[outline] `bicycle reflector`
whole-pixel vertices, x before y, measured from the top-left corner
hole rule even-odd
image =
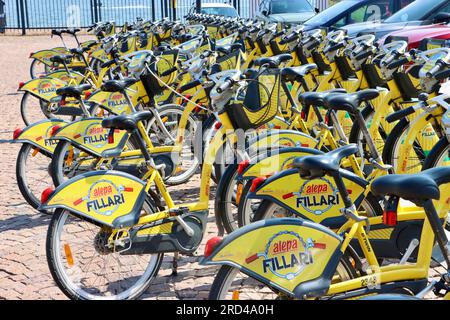
[[[237,170],[239,175],[241,175],[249,165],[250,163],[249,159],[244,161],[240,162],[238,166],[238,169]]]
[[[115,130],[116,129],[112,128],[109,130],[108,137],[108,142],[109,144],[113,144],[114,142],[114,136]]]
[[[255,192],[258,187],[265,182],[267,178],[265,177],[260,177],[253,179],[252,182],[250,189],[250,192]]]
[[[48,188],[44,190],[41,195],[41,202],[42,204],[46,203],[52,194],[53,194],[54,190],[53,188]]]
[[[387,200],[386,200],[384,204],[383,221],[384,224],[389,226],[393,226],[397,225],[397,211],[399,200],[397,197],[392,197]]]
[[[13,140],[16,140],[20,135],[23,131],[23,129],[19,128],[18,128],[14,130],[13,135]]]
[[[89,98],[92,94],[92,92],[91,91],[87,91],[85,94],[85,100],[88,100]]]
[[[218,246],[222,243],[223,239],[222,237],[216,236],[208,240],[205,246],[204,255],[204,257],[209,257]]]
[[[55,126],[53,126],[50,132],[50,136],[54,136],[56,133],[61,127],[62,126],[57,125]]]
[[[216,122],[215,125],[215,129],[218,130],[221,128],[222,124],[221,122]]]
[[[301,118],[304,120],[306,120],[307,116],[305,111],[301,111]]]
[[[393,226],[397,225],[397,213],[396,211],[386,210],[383,213],[383,222],[384,224],[389,226]]]

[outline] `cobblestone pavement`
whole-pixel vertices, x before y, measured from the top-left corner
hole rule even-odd
[[[14,128],[24,127],[20,115],[19,105],[22,95],[16,91],[18,83],[29,79],[29,52],[60,45],[57,39],[44,36],[21,37],[17,36],[1,36],[0,41],[0,107],[2,111],[2,125],[0,129],[0,270],[0,299],[66,299],[56,286],[50,275],[45,256],[45,239],[49,218],[39,214],[24,201],[17,187],[15,174],[16,160],[20,145],[9,144]],[[199,258],[195,256],[191,257],[183,256],[179,262],[179,271],[177,276],[171,276],[171,265],[172,255],[167,255],[165,259],[158,277],[144,296],[145,299],[205,299],[216,272],[215,268],[199,266],[198,262]],[[171,189],[176,199],[189,200],[195,200],[198,193],[199,177],[195,176],[188,184]],[[204,242],[216,233],[216,229],[211,215],[207,234],[204,238]],[[213,207],[212,200],[210,204],[210,214]],[[203,253],[203,244],[198,251]]]

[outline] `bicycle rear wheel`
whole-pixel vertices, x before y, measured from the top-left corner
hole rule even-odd
[[[243,273],[237,268],[225,265],[224,264],[219,270],[210,290],[209,299],[212,300],[265,300],[286,299],[290,299],[294,298],[281,293],[277,290]],[[346,255],[343,255],[339,263],[333,278],[333,283],[345,281],[353,279],[357,277],[357,273],[350,260]]]
[[[19,189],[22,195],[29,205],[36,209],[41,205],[40,197],[43,190],[53,185],[49,173],[49,168],[51,160],[51,155],[44,152],[36,148],[30,144],[24,143],[20,149],[16,164],[16,178]]]
[[[57,208],[50,223],[47,235],[46,248],[47,260],[52,277],[64,294],[73,299],[79,300],[118,299],[122,300],[135,299],[144,293],[150,285],[152,280],[156,277],[163,259],[163,254],[137,254],[131,255],[121,254],[122,248],[115,244],[113,248],[107,246],[108,239],[112,231],[105,227],[100,227],[72,215],[69,211]],[[147,200],[143,210],[147,213],[155,212]]]

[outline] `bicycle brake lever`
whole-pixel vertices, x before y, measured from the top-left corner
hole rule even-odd
[[[370,232],[370,222],[368,218],[366,217],[362,217],[355,214],[356,210],[356,208],[354,204],[351,208],[344,208],[340,210],[343,215],[349,219],[350,219],[358,223],[363,222],[365,222],[366,226],[365,231],[367,234]]]
[[[374,159],[369,159],[369,162],[372,164],[377,168],[384,171],[388,171],[392,169],[394,167],[391,165],[383,165],[379,163],[379,162]]]

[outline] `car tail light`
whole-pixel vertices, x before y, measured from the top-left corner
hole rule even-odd
[[[19,91],[25,84],[25,82],[20,82],[18,86]]]

